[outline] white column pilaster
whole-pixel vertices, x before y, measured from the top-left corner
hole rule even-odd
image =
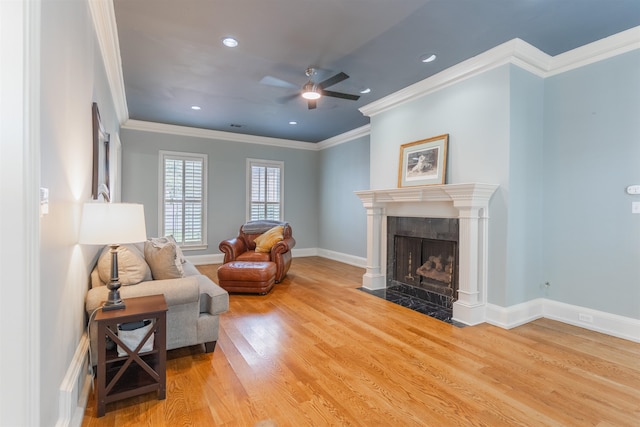
[[[454,206],[460,211],[458,216],[459,222],[459,276],[457,301],[453,303],[453,319],[469,325],[477,324],[484,322],[484,312],[486,303],[484,294],[481,287],[482,283],[479,279],[479,272],[484,269],[482,256],[487,256],[482,249],[484,245],[479,234],[480,220],[479,212],[483,208],[467,200],[454,201]]]
[[[367,265],[365,274],[363,276],[363,287],[373,290],[378,289],[382,289],[386,287],[385,279],[385,275],[382,271],[382,242],[383,238],[382,233],[386,227],[383,227],[384,209],[380,207],[370,205],[365,207],[367,211]]]

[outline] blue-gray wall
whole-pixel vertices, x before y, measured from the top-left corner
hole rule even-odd
[[[625,188],[630,184],[640,184],[640,49],[635,51],[549,78],[545,81],[544,122],[544,163],[540,171],[544,184],[544,269],[546,278],[551,284],[547,297],[559,301],[640,319],[640,215],[631,213],[631,201],[640,201],[640,196],[626,195]]]
[[[510,66],[510,102],[509,127],[510,136],[508,170],[509,179],[508,194],[508,211],[506,243],[506,282],[504,301],[507,306],[527,301],[541,296],[544,280],[542,260],[543,195],[541,174],[543,162],[543,106],[544,80],[514,66]]]
[[[353,192],[369,188],[369,137],[365,136],[348,142],[319,151],[319,248],[366,259],[366,222],[365,211],[360,200]]]
[[[92,138],[92,101],[98,102],[103,123],[107,131],[115,137],[119,126],[102,58],[87,1],[43,1],[41,5],[41,73],[40,86],[41,114],[40,141],[40,186],[49,189],[49,213],[40,218],[40,270],[41,284],[39,289],[40,307],[40,371],[32,374],[40,380],[40,425],[54,426],[63,414],[59,412],[59,395],[65,374],[69,368],[85,328],[84,298],[88,289],[88,278],[99,247],[78,244],[78,233],[82,204],[91,199],[93,143]],[[3,384],[3,394],[10,393]]]
[[[318,153],[312,150],[278,147],[234,141],[228,141],[181,135],[128,129],[122,129],[121,136],[123,153],[122,172],[122,201],[144,203],[148,236],[157,236],[159,232],[158,204],[159,192],[159,150],[166,150],[208,154],[208,180],[207,233],[208,249],[199,251],[189,251],[187,255],[219,254],[218,246],[221,240],[236,236],[239,228],[246,220],[246,158],[284,161],[284,218],[291,223],[296,241],[296,250],[318,247]]]
[[[631,214],[631,201],[640,201],[640,197],[624,194],[627,185],[640,184],[640,50],[625,54],[544,79],[512,65],[504,65],[373,116],[371,124],[371,189],[395,188],[397,174],[397,153],[401,144],[445,133],[450,134],[448,183],[484,182],[500,184],[490,203],[489,260],[489,302],[502,306],[509,306],[541,297],[632,318],[640,318],[640,215]],[[543,284],[548,281],[552,285],[547,289]]]

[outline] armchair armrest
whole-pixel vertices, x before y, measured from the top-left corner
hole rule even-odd
[[[271,260],[275,259],[278,254],[282,254],[290,251],[294,247],[296,243],[294,237],[290,237],[278,242],[272,247],[271,252]]]
[[[240,255],[245,252],[246,252],[247,248],[246,244],[243,239],[235,238],[222,241],[219,245],[219,250],[224,253],[224,263],[227,263],[233,261]]]

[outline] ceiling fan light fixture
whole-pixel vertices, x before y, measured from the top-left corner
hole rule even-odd
[[[310,81],[303,86],[302,93],[302,97],[308,100],[316,100],[320,98],[321,94],[317,86]]]

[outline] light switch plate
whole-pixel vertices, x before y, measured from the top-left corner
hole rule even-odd
[[[49,192],[48,188],[40,188],[40,216],[46,215],[48,214],[49,202]]]
[[[640,202],[632,202],[632,213],[636,214],[640,214]]]

